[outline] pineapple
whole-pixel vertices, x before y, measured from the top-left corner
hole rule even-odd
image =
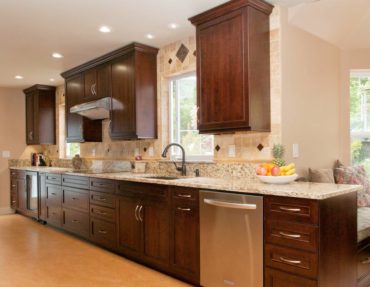
[[[272,149],[272,153],[274,160],[271,162],[275,165],[280,167],[285,165],[286,164],[284,158],[283,160],[285,150],[284,146],[281,144],[274,144],[273,148]]]

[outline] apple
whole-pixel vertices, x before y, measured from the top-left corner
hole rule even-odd
[[[274,176],[279,176],[280,174],[280,168],[278,166],[274,166],[271,170],[271,175]]]
[[[257,175],[265,176],[267,173],[267,169],[265,167],[261,166],[259,166],[256,171],[257,173]]]

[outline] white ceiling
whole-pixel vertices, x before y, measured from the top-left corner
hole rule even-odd
[[[72,0],[0,0],[0,87],[25,87],[35,84],[62,84],[63,80],[59,74],[64,71],[134,41],[158,47],[162,46],[185,37],[194,33],[194,28],[187,19],[196,14],[228,1],[226,0]],[[370,0],[310,0],[268,0],[272,3],[290,7],[289,12],[291,22],[300,27],[341,47],[348,47],[348,42],[354,47],[370,47],[370,14]],[[108,25],[114,30],[109,34],[103,34],[98,31],[100,25]],[[65,56],[61,59],[55,59],[50,56],[54,52],[59,52]],[[167,27],[171,23],[177,23],[180,27],[174,30]],[[145,37],[148,32],[156,36],[151,40]],[[13,79],[15,75],[21,75],[25,78],[21,80]],[[56,82],[50,82],[49,78],[54,78]]]

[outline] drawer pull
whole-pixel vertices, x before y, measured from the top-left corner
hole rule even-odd
[[[280,235],[287,238],[291,238],[296,239],[301,238],[301,235],[297,234],[291,234],[283,232],[279,232]]]
[[[99,230],[98,232],[102,234],[107,234],[107,231],[105,230]]]
[[[74,223],[79,223],[81,221],[74,219],[71,221]]]
[[[56,195],[56,193],[51,193],[51,195]]]
[[[367,257],[365,260],[361,261],[361,264],[369,264],[370,262],[370,257]]]
[[[73,201],[78,200],[78,198],[74,198],[74,196],[72,199]]]
[[[185,211],[190,212],[191,210],[191,208],[185,208],[177,207],[177,210],[181,211]]]
[[[99,197],[99,200],[104,201],[108,200],[104,197]]]
[[[279,209],[283,211],[293,212],[298,213],[296,212],[300,212],[303,210],[300,208],[291,208],[280,206]]]
[[[107,215],[107,212],[102,211],[98,210],[96,210],[93,212],[103,215]]]
[[[191,195],[187,194],[179,194],[176,196],[180,197],[185,198],[191,198]]]
[[[12,185],[13,188],[17,187],[15,186],[17,185]]]
[[[12,202],[13,204],[17,202],[15,201],[14,199]]]
[[[294,265],[298,265],[302,263],[300,260],[292,260],[282,257],[278,258],[284,263],[292,264]]]

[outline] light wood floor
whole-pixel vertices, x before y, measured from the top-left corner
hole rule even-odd
[[[19,215],[2,215],[0,219],[0,287],[7,287],[86,287],[112,287],[184,287],[188,285],[155,271],[140,265],[88,243],[49,227],[43,226],[31,220]]]

